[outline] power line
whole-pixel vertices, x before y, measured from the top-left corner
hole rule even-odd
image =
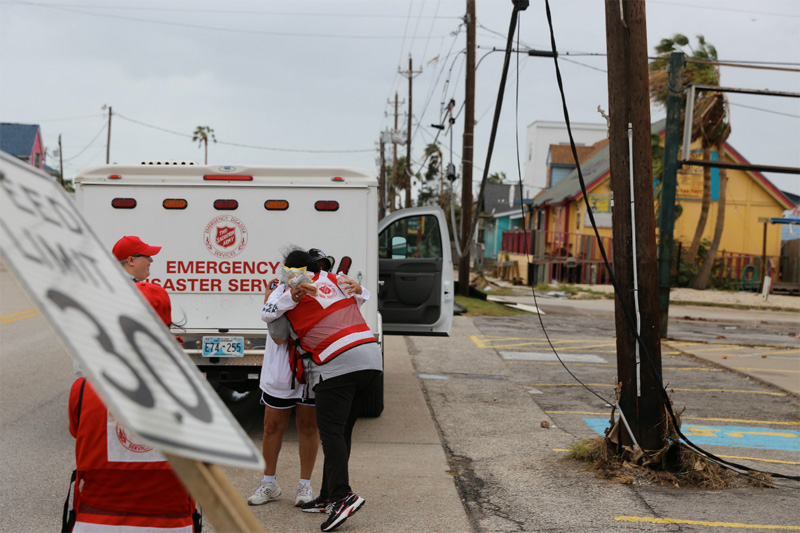
[[[195,13],[240,14],[260,14],[272,16],[322,17],[359,18],[391,19],[406,18],[401,15],[389,15],[358,13],[339,13],[299,12],[256,10],[216,9],[178,8],[131,6],[115,6],[80,4],[61,4],[57,6],[51,4],[14,1],[0,1],[0,4],[25,5],[36,5],[44,7],[55,7],[75,9],[94,9],[99,10],[172,12]],[[458,19],[461,17],[449,16],[427,16],[421,15],[417,18],[430,19]]]
[[[375,151],[373,148],[369,149],[338,150],[317,150],[299,149],[285,148],[262,146],[237,143],[222,141],[217,141],[217,144],[244,148],[283,152],[304,153],[370,153]],[[142,122],[125,116],[115,112],[116,117],[153,129],[188,138],[192,138],[193,136],[165,128]]]
[[[729,102],[729,105],[751,109],[773,114],[785,116],[793,118],[800,118],[800,115],[796,115],[762,108],[731,102]]]
[[[12,2],[19,5],[33,6],[97,17],[139,22],[186,28],[233,33],[263,35],[286,37],[315,38],[342,39],[379,39],[383,40],[405,38],[405,37],[385,35],[323,34],[282,32],[257,30],[250,30],[239,28],[230,28],[157,20],[109,14],[96,13],[47,4],[28,2]]]
[[[757,15],[774,16],[800,18],[800,14],[792,13],[780,13],[757,11],[739,9],[735,9],[719,6],[706,6],[661,0],[650,0],[651,3],[669,5],[699,9],[712,10],[716,12],[733,12]]]
[[[104,123],[102,127],[87,145],[77,154],[68,159],[64,159],[63,162],[68,162],[73,160],[82,155],[85,151],[91,147],[103,131],[105,131],[107,127],[107,123]]]

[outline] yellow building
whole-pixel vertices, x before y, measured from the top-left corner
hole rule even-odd
[[[536,282],[563,281],[591,283],[604,282],[598,245],[589,219],[576,169],[539,194],[533,201],[533,221],[528,227],[534,228],[534,276]],[[784,210],[792,207],[791,202],[760,172],[728,169],[724,228],[717,257],[725,257],[727,267],[732,268],[730,276],[739,276],[743,266],[760,258],[763,252],[776,263],[780,253],[781,226],[759,222],[766,218],[780,218]],[[598,149],[580,165],[590,206],[608,257],[612,260],[611,198],[608,144],[605,140],[597,144]],[[688,165],[679,170],[676,197],[683,211],[675,221],[674,239],[688,249],[697,227],[702,201],[703,167]],[[712,240],[718,210],[720,169],[713,168],[711,203],[704,231],[704,239]],[[715,150],[710,159],[737,164],[748,163],[733,147],[725,143],[719,155]],[[661,136],[663,145],[664,120],[653,125],[652,132]],[[698,142],[693,148],[692,157],[702,158]]]

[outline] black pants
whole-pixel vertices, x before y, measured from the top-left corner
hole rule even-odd
[[[359,415],[363,397],[370,386],[381,372],[377,370],[363,370],[320,381],[315,388],[316,408],[316,418],[324,455],[323,477],[320,497],[334,501],[345,498],[350,491],[348,466],[351,448],[352,430]]]

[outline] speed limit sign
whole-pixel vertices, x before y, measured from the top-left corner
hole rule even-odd
[[[204,462],[260,470],[264,466],[260,453],[130,280],[78,213],[65,193],[48,175],[0,151],[0,251],[5,262],[68,348],[106,404],[122,423],[149,444],[166,453]],[[120,235],[128,234],[136,228],[120,228]]]

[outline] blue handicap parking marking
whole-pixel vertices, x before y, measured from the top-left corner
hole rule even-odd
[[[778,429],[763,427],[713,426],[693,424],[683,424],[681,428],[684,435],[695,444],[702,445],[713,445],[743,448],[777,450],[800,452],[800,431],[785,429]],[[583,418],[590,428],[602,436],[609,425],[608,419],[599,419]]]

